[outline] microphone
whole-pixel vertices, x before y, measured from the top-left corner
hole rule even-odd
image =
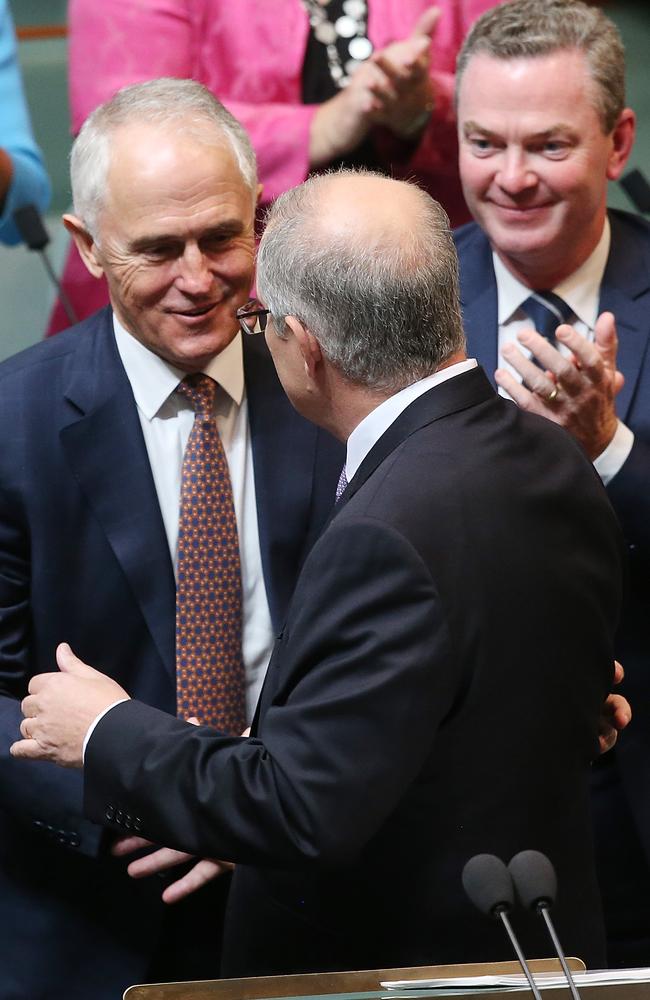
[[[462,874],[462,883],[468,897],[481,912],[488,916],[501,920],[509,937],[518,960],[527,979],[535,1000],[541,1000],[541,995],[535,983],[529,967],[507,915],[514,906],[514,890],[512,877],[503,861],[495,855],[487,854],[480,854],[471,858],[464,867]]]
[[[71,324],[75,324],[78,320],[73,308],[67,296],[55,274],[45,250],[49,242],[49,237],[38,209],[31,203],[14,210],[13,219],[23,240],[29,249],[37,251],[40,255],[48,275],[56,290],[62,305]]]
[[[544,920],[572,994],[573,1000],[580,1000],[580,996],[568,965],[549,913],[550,907],[554,904],[557,890],[557,880],[555,871],[551,862],[543,853],[533,850],[527,850],[519,853],[511,859],[508,868],[516,888],[519,899],[524,907],[538,913]]]

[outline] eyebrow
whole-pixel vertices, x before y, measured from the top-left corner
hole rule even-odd
[[[575,131],[573,127],[566,123],[558,122],[548,128],[541,131],[530,134],[525,137],[527,141],[534,140],[543,140],[559,133],[568,133],[572,136]],[[465,137],[472,133],[478,133],[484,136],[489,137],[500,134],[492,129],[488,129],[472,120],[463,123],[463,133]]]
[[[186,237],[175,234],[159,233],[161,234],[145,234],[130,243],[130,249],[136,252],[144,250],[153,246],[172,246],[186,242]],[[236,236],[243,232],[245,227],[241,219],[232,218],[224,221],[201,232],[198,239],[199,244],[203,241],[225,236]]]

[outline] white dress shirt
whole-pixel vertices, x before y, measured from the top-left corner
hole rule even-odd
[[[242,651],[245,670],[247,718],[252,718],[274,641],[273,631],[262,571],[252,454],[245,388],[241,333],[204,369],[218,384],[215,402],[215,417],[230,472],[239,540],[242,581]],[[118,351],[133,391],[174,568],[176,573],[182,460],[194,419],[194,412],[188,399],[174,391],[185,374],[160,358],[124,329],[114,315],[114,327]]]
[[[474,359],[466,359],[432,374],[404,388],[381,403],[357,425],[347,440],[345,471],[349,483],[372,447],[399,416],[413,401],[433,387],[478,366]]]
[[[611,235],[609,220],[606,221],[601,239],[590,256],[572,275],[550,290],[561,297],[572,309],[576,317],[572,324],[590,343],[594,341],[600,294],[600,288],[610,249]],[[498,312],[498,365],[508,371],[521,383],[521,377],[502,355],[503,345],[514,342],[526,357],[530,357],[530,352],[518,342],[517,335],[521,330],[531,327],[531,321],[522,310],[521,305],[529,296],[532,289],[522,284],[509,270],[494,252],[493,259],[497,288]],[[629,455],[634,441],[634,433],[619,420],[614,438],[593,463],[605,486],[616,475]],[[557,344],[558,349],[565,355],[571,353],[565,345]],[[509,398],[505,390],[499,388],[500,394]]]

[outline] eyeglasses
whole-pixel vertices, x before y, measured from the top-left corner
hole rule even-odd
[[[267,318],[270,313],[270,309],[265,309],[257,299],[251,299],[236,311],[236,317],[243,333],[249,335],[253,334],[264,333],[267,325]]]

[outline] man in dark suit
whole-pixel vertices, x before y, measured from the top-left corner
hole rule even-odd
[[[581,3],[552,0],[512,0],[483,15],[471,30],[459,58],[457,84],[461,174],[466,198],[476,221],[455,234],[460,261],[463,314],[469,349],[502,388],[523,408],[563,425],[582,445],[602,479],[621,522],[630,554],[630,578],[616,652],[626,671],[624,691],[632,703],[635,723],[594,772],[594,799],[600,877],[604,898],[610,964],[640,966],[650,964],[650,923],[646,914],[650,883],[650,810],[648,804],[650,711],[648,610],[650,597],[650,225],[638,216],[606,209],[607,184],[622,174],[634,138],[634,114],[625,106],[623,46],[615,26],[601,11]],[[557,317],[545,327],[543,300],[550,300]]]
[[[89,817],[124,816],[156,841],[237,862],[227,915],[224,974],[260,974],[505,958],[510,952],[499,928],[480,917],[463,895],[460,872],[470,856],[485,850],[508,858],[527,846],[545,850],[556,864],[562,885],[557,914],[565,946],[596,965],[605,957],[589,829],[588,769],[597,747],[597,715],[611,677],[611,650],[619,603],[621,545],[615,517],[585,456],[566,433],[500,399],[474,361],[466,359],[458,299],[456,258],[444,211],[415,186],[372,175],[343,174],[314,178],[276,202],[260,247],[257,287],[271,314],[266,336],[281,381],[297,410],[348,443],[338,505],[305,563],[267,674],[249,739],[234,739],[206,726],[198,729],[129,698],[122,687],[78,660],[66,645],[57,651],[61,672],[33,679],[15,754],[80,767],[85,743],[85,804]],[[529,955],[549,953],[539,921],[523,915],[520,927]]]
[[[262,338],[241,337],[235,312],[249,297],[254,250],[253,217],[257,188],[253,152],[242,128],[203,88],[188,81],[163,81],[129,89],[93,115],[77,141],[72,163],[76,214],[65,218],[93,274],[108,274],[113,308],[5,363],[0,369],[0,412],[6,436],[0,453],[0,720],[5,748],[18,733],[21,701],[31,676],[55,667],[54,652],[62,637],[148,704],[175,715],[177,698],[175,634],[177,541],[183,453],[195,419],[188,403],[173,391],[186,373],[207,372],[217,379],[216,421],[227,456],[238,528],[243,598],[242,650],[250,721],[276,630],[281,625],[301,562],[332,504],[343,453],[336,442],[297,415],[286,400]],[[110,855],[116,834],[83,818],[80,776],[45,765],[30,770],[10,760],[6,749],[0,762],[0,911],[3,929],[0,951],[0,995],[6,1000],[114,1000],[131,982],[218,974],[217,883],[171,910],[160,901],[164,882],[138,883],[127,877],[125,860]],[[166,897],[179,896],[179,887],[167,887]],[[125,823],[121,833],[138,832]]]

